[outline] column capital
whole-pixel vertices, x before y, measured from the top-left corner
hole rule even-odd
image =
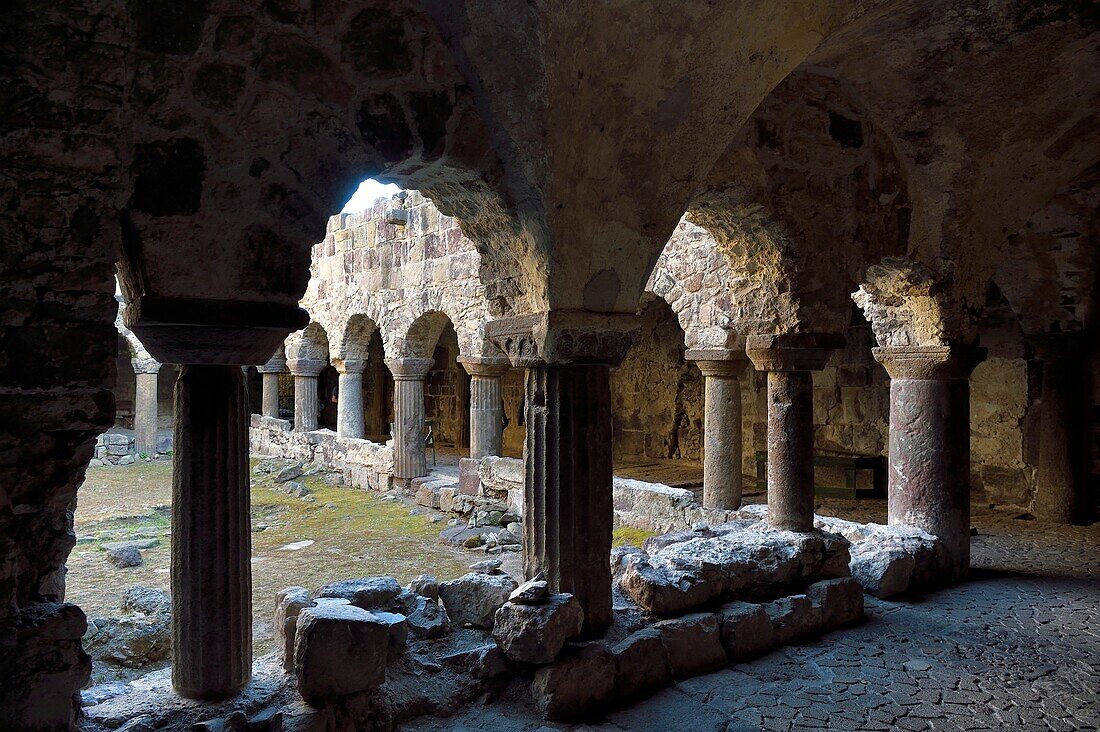
[[[327,362],[321,359],[289,359],[287,362],[288,370],[295,376],[309,376],[316,377],[326,366]]]
[[[259,373],[281,373],[287,370],[287,361],[285,357],[281,355],[281,351],[264,364],[256,366]]]
[[[132,358],[131,362],[133,369],[136,374],[157,374],[161,368],[162,364],[154,359],[150,358]]]
[[[744,351],[733,349],[690,349],[685,352],[685,360],[694,362],[705,377],[736,377],[740,375],[748,363],[748,359]]]
[[[332,364],[340,374],[362,374],[367,366],[367,360],[363,359],[348,359],[336,358],[332,360]]]
[[[844,346],[843,335],[831,333],[797,333],[749,335],[746,339],[746,353],[756,369],[760,371],[814,371],[823,369],[834,351]]]
[[[974,368],[986,358],[986,348],[971,346],[929,345],[925,346],[873,347],[872,352],[875,359],[884,366],[891,379],[928,380],[967,380]]]
[[[1042,360],[1056,360],[1074,358],[1083,356],[1087,349],[1087,344],[1085,333],[1079,330],[1051,332],[1032,334],[1025,337],[1026,342],[1032,347],[1036,357]]]
[[[472,357],[460,356],[457,360],[470,376],[489,377],[502,377],[511,367],[509,360],[503,357]]]
[[[506,354],[512,365],[518,367],[529,367],[541,364],[609,365],[614,366],[620,364],[636,337],[641,322],[636,315],[625,313],[602,313],[568,310],[556,310],[495,320],[486,324],[486,333],[489,339]]]
[[[395,380],[418,380],[423,379],[430,370],[434,363],[434,359],[414,358],[395,358],[393,359],[386,359],[385,363],[391,372]]]

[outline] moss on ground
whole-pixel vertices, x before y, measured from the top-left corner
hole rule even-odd
[[[613,541],[612,545],[615,547],[629,545],[641,547],[646,540],[656,535],[656,532],[626,526],[622,526],[615,529],[613,533]]]

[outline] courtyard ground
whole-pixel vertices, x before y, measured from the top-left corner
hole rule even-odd
[[[404,584],[421,573],[430,573],[445,581],[466,573],[470,564],[486,558],[484,552],[453,547],[440,542],[439,535],[449,516],[413,504],[407,497],[396,494],[380,494],[326,483],[323,473],[298,479],[312,494],[308,501],[276,490],[273,476],[255,472],[259,460],[253,460],[251,500],[253,591],[253,633],[256,657],[274,650],[272,621],[277,591],[294,584],[314,588],[335,580],[389,574]],[[168,591],[170,582],[171,460],[160,460],[123,466],[89,468],[84,485],[79,490],[74,522],[78,543],[69,557],[66,599],[80,606],[89,618],[119,616],[119,606],[126,588],[137,585]],[[118,568],[107,562],[105,544],[148,537],[160,541],[156,547],[142,550],[143,563],[139,567]],[[95,662],[92,684],[130,679],[166,665],[168,661],[138,669],[124,669]],[[644,541],[652,533],[624,528],[616,533],[616,543]],[[518,554],[505,554],[506,569],[519,574],[521,561]]]
[[[954,587],[902,601],[881,601],[867,596],[867,621],[857,627],[831,632],[813,643],[785,648],[753,661],[678,683],[639,703],[607,714],[590,725],[548,725],[534,714],[528,690],[518,686],[490,705],[472,708],[451,719],[421,719],[403,728],[409,732],[527,732],[566,729],[591,731],[746,732],[763,730],[1095,730],[1100,726],[1100,527],[1060,527],[1014,517],[1021,512],[975,506],[971,581]],[[884,501],[825,501],[817,512],[862,520],[885,520]]]

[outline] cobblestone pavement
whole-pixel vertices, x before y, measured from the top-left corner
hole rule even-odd
[[[786,648],[754,661],[679,683],[632,707],[610,712],[600,724],[563,727],[538,720],[523,688],[450,719],[418,720],[406,730],[530,731],[539,729],[700,731],[781,730],[1096,730],[1100,725],[1100,526],[1058,527],[1012,518],[1010,513],[976,510],[971,581],[901,603],[867,598],[868,620],[857,627],[831,632],[812,644]]]

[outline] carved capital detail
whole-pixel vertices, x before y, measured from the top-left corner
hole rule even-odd
[[[489,339],[506,354],[510,362],[517,367],[528,367],[540,364],[584,364],[616,366],[620,364],[636,338],[640,323],[636,315],[613,313],[594,313],[583,311],[549,311],[534,314],[491,321],[485,327]]]
[[[418,380],[423,379],[430,370],[434,364],[434,359],[414,358],[395,358],[384,361],[392,374],[395,380]]]
[[[288,370],[295,376],[309,376],[316,377],[327,365],[326,361],[318,359],[289,359],[287,362]]]
[[[972,346],[956,346],[939,345],[935,346],[877,347],[872,349],[873,357],[885,367],[891,379],[930,380],[963,380],[968,379],[974,368],[986,358],[986,348]]]
[[[507,373],[511,366],[508,359],[503,357],[463,357],[457,359],[470,376],[487,377],[500,377]]]
[[[843,347],[845,342],[842,335],[830,333],[787,333],[783,334],[751,335],[746,338],[746,352],[757,370],[766,372],[773,371],[814,371],[823,369],[834,351]]]
[[[363,359],[350,359],[334,358],[331,362],[340,374],[359,374],[363,373],[367,365],[367,361]]]

